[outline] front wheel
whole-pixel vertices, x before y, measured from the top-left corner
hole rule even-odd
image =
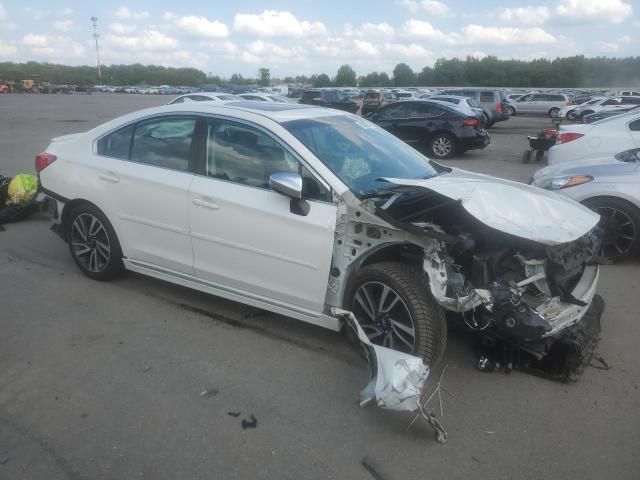
[[[601,219],[599,225],[603,232],[603,237],[599,255],[609,259],[614,262],[622,261],[636,254],[640,249],[640,210],[630,203],[619,198],[609,197],[591,199],[584,201],[585,205],[600,215]]]
[[[444,133],[440,133],[435,135],[429,142],[429,150],[431,154],[434,158],[441,159],[451,158],[455,155],[456,151],[456,147],[455,142],[452,136]]]
[[[553,107],[555,108],[551,108],[548,113],[551,118],[557,118],[560,110],[559,108]]]
[[[429,286],[424,280],[424,273],[416,267],[396,262],[384,262],[364,267],[353,276],[348,285],[345,298],[346,307],[352,311],[364,331],[373,343],[421,357],[433,369],[439,364],[445,350],[447,337],[447,326],[443,310],[435,301],[429,291]]]
[[[89,277],[96,280],[107,280],[115,277],[123,271],[122,251],[114,230],[107,218],[98,208],[89,204],[82,204],[73,209],[69,215],[67,222],[67,236],[70,252],[75,262],[82,272]]]

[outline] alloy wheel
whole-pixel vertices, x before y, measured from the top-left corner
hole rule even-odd
[[[607,258],[616,257],[628,254],[634,247],[638,232],[631,217],[623,211],[613,207],[605,207],[601,206],[594,209],[601,217],[600,226],[604,229],[604,234],[600,252],[600,255]]]
[[[432,148],[435,154],[440,157],[444,157],[450,154],[452,147],[452,143],[448,138],[444,137],[438,137],[433,143]]]
[[[392,288],[384,283],[371,281],[364,283],[356,290],[352,309],[363,330],[374,344],[409,353],[413,353],[416,343],[416,333],[414,321],[409,309],[398,293]]]
[[[91,272],[96,273],[103,271],[107,266],[109,262],[111,254],[111,248],[109,238],[106,230],[103,224],[94,215],[87,213],[82,213],[76,217],[72,225],[71,232],[71,243],[73,254],[81,265],[87,270]]]

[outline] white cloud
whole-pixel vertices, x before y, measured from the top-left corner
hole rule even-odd
[[[8,19],[8,15],[7,12],[2,3],[0,3],[0,22],[3,22],[7,20]]]
[[[261,14],[236,14],[234,20],[234,29],[240,32],[245,32],[260,36],[271,37],[281,36],[298,37],[326,34],[327,30],[324,24],[320,22],[299,21],[292,13],[285,11],[264,10]]]
[[[544,6],[526,6],[528,7],[506,8],[499,14],[499,18],[502,22],[509,23],[513,23],[517,26],[523,25],[527,26],[534,25],[541,25],[548,21],[551,13],[548,7]]]
[[[486,27],[472,24],[463,27],[463,36],[467,43],[474,45],[495,45],[499,46],[522,45],[550,44],[556,42],[556,38],[544,30],[538,27],[532,28],[492,27]]]
[[[413,0],[398,0],[398,2],[397,3],[408,10],[412,13],[416,13],[419,9],[419,5],[417,1]]]
[[[413,19],[408,19],[404,24],[402,28],[403,33],[407,36],[421,38],[432,39],[444,36],[444,33],[438,30],[432,26],[429,22]]]
[[[604,22],[609,23],[621,23],[628,17],[632,15],[633,11],[631,4],[626,3],[621,0],[560,0],[559,4],[556,8],[556,14],[564,21],[576,23]]]
[[[375,56],[379,51],[377,47],[373,44],[367,41],[356,39],[354,41],[355,51],[359,54],[370,56]]]
[[[633,40],[631,36],[627,35],[625,35],[618,38],[617,41],[620,44],[626,45],[631,44]]]
[[[54,29],[67,32],[66,31],[70,30],[73,24],[73,20],[61,20],[59,21],[53,21],[52,25]]]
[[[10,58],[17,54],[17,48],[14,42],[7,42],[0,40],[0,58]]]
[[[31,54],[42,59],[59,61],[71,57],[81,57],[85,54],[86,50],[84,46],[69,37],[61,36],[55,36],[36,34],[26,34],[22,40],[22,44],[29,50]]]
[[[108,34],[106,40],[111,48],[115,47],[120,49],[129,50],[165,51],[177,49],[180,46],[177,40],[159,31],[152,29],[145,29],[135,35],[120,35]]]
[[[180,17],[168,12],[166,12],[163,17],[166,20],[170,21],[179,28],[192,35],[205,38],[226,38],[229,34],[229,28],[223,23],[216,20],[211,21],[204,17],[200,16],[186,16]]]
[[[354,35],[361,38],[377,38],[392,37],[394,34],[394,28],[385,22],[377,24],[367,22],[361,25],[353,31]]]
[[[67,7],[59,11],[58,14],[60,16],[68,16],[73,14],[74,12],[75,11],[71,8]]]
[[[599,42],[597,45],[598,50],[601,52],[610,54],[613,53],[617,52],[619,49],[619,45],[615,43],[611,42]]]
[[[455,16],[453,12],[447,5],[442,2],[435,0],[423,0],[422,5],[422,9],[429,14],[434,16],[441,17],[451,17]]]
[[[136,25],[125,24],[119,23],[113,23],[109,25],[109,30],[113,33],[117,35],[127,35],[134,32],[137,28]]]
[[[430,52],[420,45],[413,43],[407,45],[398,43],[385,43],[383,46],[384,51],[389,54],[391,54],[393,58],[400,57],[413,59],[414,58],[424,58],[430,55]]]
[[[115,11],[115,16],[120,19],[127,19],[140,20],[149,17],[149,12],[145,11],[137,11],[131,10],[126,7],[120,7]]]

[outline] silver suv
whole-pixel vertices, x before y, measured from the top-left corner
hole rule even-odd
[[[486,128],[490,127],[497,122],[508,120],[510,116],[508,110],[508,98],[506,90],[495,88],[472,88],[467,87],[462,89],[453,89],[445,90],[439,93],[440,96],[444,95],[448,96],[453,95],[473,98],[483,109],[487,118]]]

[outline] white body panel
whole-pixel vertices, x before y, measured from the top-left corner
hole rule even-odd
[[[566,143],[555,145],[548,151],[548,161],[549,165],[578,160],[584,160],[596,158],[606,155],[611,155],[640,146],[640,131],[630,131],[630,123],[640,120],[640,112],[631,112],[590,124],[565,125],[560,127],[560,133],[568,132],[583,133],[584,136]]]

